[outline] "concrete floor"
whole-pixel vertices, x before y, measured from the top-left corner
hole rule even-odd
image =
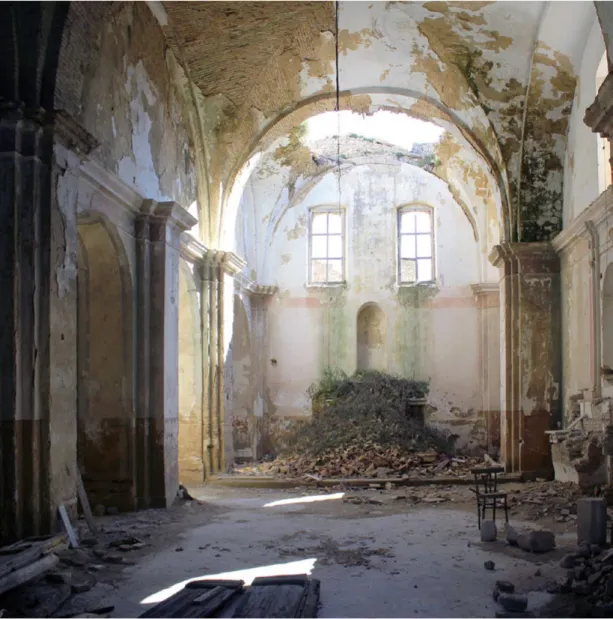
[[[193,494],[220,507],[205,525],[192,527],[163,550],[153,553],[138,565],[126,569],[123,580],[107,601],[115,606],[114,617],[133,617],[170,595],[189,579],[220,577],[251,579],[256,576],[310,572],[322,582],[320,617],[493,617],[497,608],[491,595],[496,579],[513,580],[520,590],[533,587],[535,570],[541,564],[553,563],[562,551],[539,557],[506,548],[503,542],[485,545],[480,542],[474,512],[439,506],[409,510],[398,501],[383,506],[346,504],[336,495],[319,495],[325,499],[312,502],[298,492],[205,489]],[[530,593],[530,609],[550,600],[546,593]],[[484,561],[492,559],[496,565],[495,571],[486,571]]]

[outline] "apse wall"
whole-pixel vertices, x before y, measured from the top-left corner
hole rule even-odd
[[[428,412],[430,420],[447,426],[458,435],[460,444],[485,444],[489,418],[499,410],[499,322],[498,293],[496,285],[484,305],[479,276],[479,250],[472,226],[443,181],[419,168],[402,163],[371,163],[343,169],[341,184],[341,207],[345,215],[346,284],[320,287],[308,282],[309,208],[338,205],[338,176],[331,170],[289,205],[278,221],[272,215],[274,201],[258,201],[257,218],[248,208],[245,216],[248,226],[239,230],[266,254],[260,258],[263,269],[257,278],[279,287],[268,308],[266,396],[269,435],[265,441],[273,451],[286,421],[311,413],[307,389],[328,367],[336,367],[353,374],[358,364],[358,316],[362,307],[373,304],[382,311],[368,314],[384,318],[371,321],[374,335],[366,336],[385,349],[373,357],[388,372],[431,382]],[[414,205],[434,208],[436,285],[397,286],[397,208]]]

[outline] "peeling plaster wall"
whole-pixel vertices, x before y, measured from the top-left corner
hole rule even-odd
[[[200,300],[196,284],[188,265],[182,260],[180,264],[179,279],[179,339],[178,343],[179,359],[179,378],[178,382],[179,402],[179,480],[181,484],[203,483],[205,474],[204,463],[204,452],[205,444],[204,427],[205,419],[202,406],[203,385],[203,368],[202,361],[203,341],[200,314]]]
[[[187,208],[195,198],[195,175],[188,116],[183,92],[175,86],[167,61],[166,42],[161,29],[145,2],[100,3],[72,2],[62,43],[55,100],[56,108],[66,110],[101,143],[94,156],[108,169],[146,198],[175,201]]]
[[[328,172],[296,192],[288,206],[285,179],[269,167],[255,172],[242,197],[240,229],[248,258],[254,255],[252,248],[258,247],[257,281],[280,287],[269,307],[267,387],[267,411],[270,441],[274,447],[275,435],[287,420],[309,413],[307,389],[326,367],[337,366],[350,373],[356,370],[358,350],[357,331],[358,312],[365,303],[376,303],[386,316],[386,370],[417,379],[431,379],[430,420],[444,425],[460,436],[460,444],[484,443],[483,429],[487,423],[483,402],[499,401],[499,377],[490,377],[491,400],[484,398],[481,376],[482,351],[478,304],[470,286],[480,281],[480,253],[471,225],[444,182],[417,167],[399,164],[362,164],[343,171],[341,193],[347,220],[348,250],[347,258],[348,282],[346,287],[320,288],[307,286],[307,224],[309,207],[337,204],[337,175]],[[435,208],[438,273],[438,291],[422,288],[396,288],[396,208],[411,203],[426,203]],[[487,310],[495,322],[499,316],[497,304]]]
[[[605,51],[604,42],[596,16],[594,15],[593,23],[580,65],[577,90],[574,99],[569,123],[568,146],[566,151],[564,181],[564,225],[566,226],[593,202],[599,194],[598,171],[598,138],[584,122],[585,109],[594,102],[596,95],[596,73]]]

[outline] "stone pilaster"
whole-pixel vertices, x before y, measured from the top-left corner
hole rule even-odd
[[[471,285],[478,309],[479,335],[479,366],[480,376],[481,406],[488,450],[493,452],[500,444],[500,291],[498,283],[481,283]]]
[[[264,438],[267,434],[267,426],[265,414],[266,410],[266,385],[268,362],[268,310],[271,298],[277,290],[276,286],[253,285],[247,289],[251,299],[252,330],[251,337],[251,351],[254,369],[256,389],[253,410],[253,418],[250,424],[252,454],[254,459],[260,459],[264,454]]]
[[[503,332],[501,367],[501,457],[508,472],[521,472],[527,475],[545,475],[552,469],[547,430],[555,427],[560,415],[561,340],[560,325],[560,269],[558,256],[549,243],[505,243],[495,247],[490,256],[491,263],[500,269],[501,321]]]
[[[137,243],[137,421],[136,435],[137,499],[139,506],[169,506],[174,499],[178,485],[178,292],[180,235],[194,225],[197,221],[176,203],[146,200],[135,223]]]
[[[0,319],[0,445],[1,460],[0,501],[2,508],[0,535],[2,541],[48,532],[57,526],[57,503],[75,504],[76,480],[76,208],[73,185],[67,179],[95,144],[91,137],[68,118],[3,101],[0,105]],[[61,443],[63,452],[58,455],[52,448]]]

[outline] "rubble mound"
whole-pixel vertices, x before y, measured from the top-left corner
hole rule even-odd
[[[424,423],[423,416],[423,402],[429,390],[428,383],[398,377],[375,371],[359,372],[350,377],[340,372],[327,371],[320,382],[309,389],[313,405],[313,417],[293,423],[284,437],[284,448],[279,457],[267,466],[268,471],[274,474],[297,476],[308,474],[323,477],[382,477],[442,474],[463,474],[478,460],[455,458],[454,439],[449,433]]]

